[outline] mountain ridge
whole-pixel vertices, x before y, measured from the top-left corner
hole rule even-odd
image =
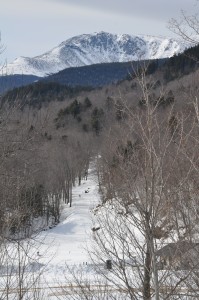
[[[57,46],[41,55],[36,56],[32,58],[28,57],[19,57],[2,69],[4,74],[17,74],[32,75],[42,77],[59,72],[64,69],[72,67],[77,67],[101,63],[134,61],[146,59],[156,59],[170,57],[181,52],[186,48],[185,45],[172,38],[157,37],[145,35],[113,34],[101,31],[103,32],[91,34],[85,34],[73,37],[61,43]]]

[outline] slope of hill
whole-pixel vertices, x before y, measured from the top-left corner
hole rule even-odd
[[[117,83],[127,78],[131,78],[135,70],[137,71],[146,61],[138,61],[140,62],[132,61],[134,62],[116,63],[106,63],[93,65],[74,68],[67,68],[57,73],[48,76],[44,78],[34,76],[30,75],[12,75],[4,76],[0,77],[0,95],[7,91],[19,87],[23,87],[36,82],[51,82],[72,87],[102,87],[102,86]],[[159,60],[153,60],[148,62],[152,67],[152,71],[156,70],[159,66],[163,65],[167,59],[161,59]]]
[[[51,82],[55,82],[60,84],[69,86],[73,87],[77,86],[81,86],[100,87],[106,85],[112,84],[116,84],[120,81],[134,76],[135,70],[137,71],[145,63],[151,66],[153,65],[153,71],[154,71],[165,62],[166,59],[162,59],[158,60],[153,60],[148,62],[142,61],[137,62],[135,61],[123,63],[106,63],[80,67],[78,68],[68,68],[57,73],[49,76],[44,79],[44,81]]]

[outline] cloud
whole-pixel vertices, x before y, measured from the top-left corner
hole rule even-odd
[[[170,1],[166,0],[134,0],[136,1],[130,0],[76,0],[46,0],[49,2],[54,3],[61,3],[65,5],[65,6],[72,5],[75,7],[83,8],[92,9],[96,11],[108,12],[112,14],[120,14],[131,16],[144,17],[152,19],[161,20],[167,21],[169,18],[174,17],[179,13],[181,9],[193,12],[194,10],[194,4],[197,2],[194,0],[174,0]]]
[[[52,48],[61,42],[73,36],[85,33],[90,33],[101,30],[114,33],[144,34],[159,35],[172,35],[165,26],[171,17],[176,17],[181,8],[191,12],[191,7],[194,7],[195,0],[104,0],[6,0],[1,2],[0,13],[0,29],[2,33],[2,39],[7,48],[6,54],[9,61],[20,55],[29,56],[33,56],[38,55]]]

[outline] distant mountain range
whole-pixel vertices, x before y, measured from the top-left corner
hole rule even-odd
[[[99,64],[95,64],[87,66],[68,68],[46,77],[39,77],[32,75],[14,75],[0,76],[0,94],[17,87],[25,86],[39,82],[48,83],[55,83],[69,87],[86,87],[93,88],[100,87],[111,84],[115,84],[126,79],[131,79],[140,68],[144,65],[149,67],[148,71],[149,73],[153,72],[164,64],[170,59],[166,58],[164,59],[139,61],[125,62],[103,63]]]
[[[96,88],[106,86],[110,84],[116,84],[120,86],[121,81],[126,80],[131,80],[143,70],[143,64],[146,75],[159,75],[154,77],[157,81],[152,88],[155,89],[162,84],[166,86],[168,82],[178,80],[182,77],[196,71],[199,67],[198,63],[199,59],[199,45],[187,49],[182,53],[181,53],[170,58],[159,59],[121,63],[122,62],[112,63],[104,63],[87,66],[72,68],[67,68],[57,73],[43,78],[30,75],[13,75],[0,77],[0,104],[8,101],[12,103],[13,101],[18,100],[27,105],[31,105],[38,108],[42,108],[42,103],[53,101],[63,101],[67,97],[69,98],[76,97],[81,91],[88,92]],[[134,88],[133,84],[130,88]],[[12,88],[13,90],[7,91]]]
[[[58,72],[67,68],[84,66],[102,63],[121,62],[135,61],[139,60],[167,58],[181,52],[185,49],[185,45],[171,38],[156,37],[141,35],[137,36],[124,34],[121,35],[117,34],[112,34],[104,32],[98,32],[100,33],[78,35],[63,42],[58,46],[43,54],[32,58],[26,57],[20,57],[13,61],[3,68],[3,73],[9,75],[13,74],[24,75],[33,75],[39,77],[44,77]]]

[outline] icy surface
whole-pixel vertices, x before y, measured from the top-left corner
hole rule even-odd
[[[76,67],[100,63],[117,62],[125,62],[134,60],[149,59],[154,59],[170,57],[177,53],[181,52],[185,49],[185,45],[171,38],[148,36],[143,35],[137,36],[124,34],[122,35],[112,34],[104,32],[98,32],[100,33],[89,34],[85,34],[68,39],[53,49],[39,56],[31,58],[27,57],[20,57],[7,65],[4,69],[4,74],[29,74],[42,77],[70,67]]]

